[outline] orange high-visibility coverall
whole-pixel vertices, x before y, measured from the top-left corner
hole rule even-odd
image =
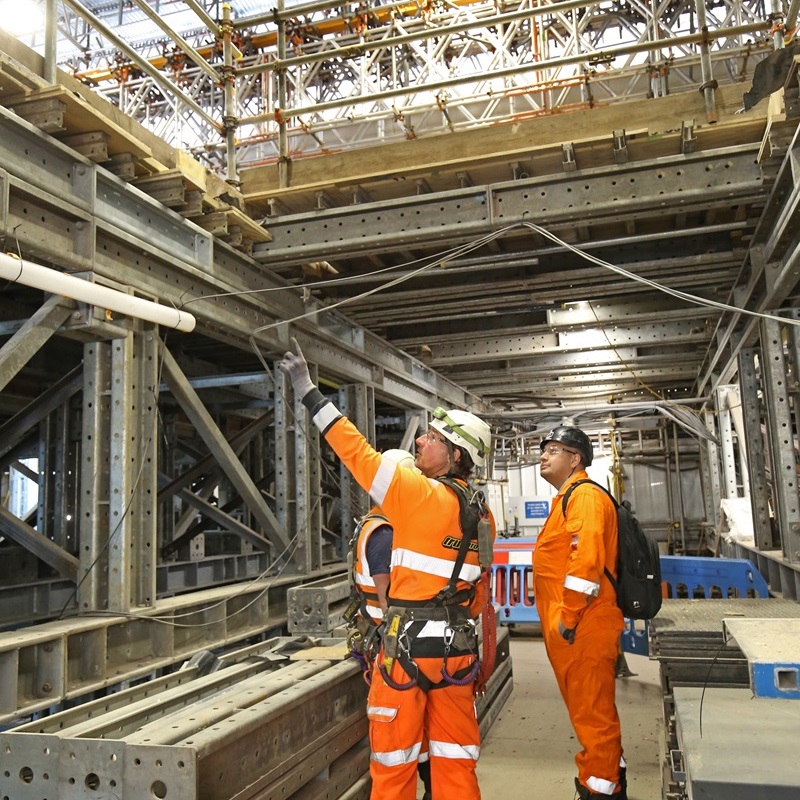
[[[437,800],[479,800],[480,796],[475,769],[480,749],[480,735],[474,706],[473,681],[464,685],[450,684],[424,692],[418,685],[401,691],[388,685],[379,671],[382,653],[375,664],[368,702],[370,725],[372,800],[416,800],[417,764],[423,740],[428,735],[433,793]],[[394,530],[393,539],[390,606],[432,599],[451,577],[461,537],[458,501],[452,490],[435,480],[383,460],[351,422],[342,416],[331,402],[318,402],[312,409],[312,418],[340,459],[391,521]],[[451,676],[469,671],[476,659],[474,652],[452,649],[445,663],[444,652],[449,627],[442,620],[412,623],[422,627],[411,645],[411,655],[419,672],[434,684],[441,684],[443,666]],[[458,590],[475,586],[481,574],[476,547],[471,547],[459,574]],[[399,685],[411,683],[417,674],[408,675],[397,659],[391,667],[390,680]]]
[[[615,680],[619,638],[623,628],[623,616],[617,605],[614,588],[604,575],[604,567],[615,575],[618,545],[616,512],[611,501],[602,490],[589,484],[575,488],[569,499],[566,520],[562,511],[562,497],[571,484],[589,476],[581,469],[569,479],[554,498],[550,513],[537,539],[533,556],[535,601],[541,621],[542,632],[548,655],[582,750],[576,757],[579,782],[594,793],[611,795],[617,792],[622,754],[620,723],[615,703]],[[575,628],[574,644],[570,645],[559,633],[559,621],[566,628]]]

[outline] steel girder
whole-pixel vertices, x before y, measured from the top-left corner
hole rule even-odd
[[[66,712],[56,728],[44,721],[21,733],[2,733],[7,765],[15,765],[2,779],[4,793],[26,800],[54,788],[60,798],[79,798],[88,790],[109,792],[120,798],[168,797],[180,800],[219,800],[288,796],[312,781],[325,780],[336,797],[366,771],[368,760],[365,707],[366,689],[356,662],[320,658],[294,661],[273,641],[223,660],[220,670],[204,677],[201,668],[152,688],[148,696],[130,692],[127,705],[110,711],[96,707],[91,717]]]
[[[476,400],[419,362],[356,325],[334,310],[327,311],[314,301],[304,301],[303,294],[204,231],[0,107],[0,124],[3,134],[0,149],[0,166],[6,169],[4,194],[8,199],[3,214],[5,229],[13,232],[21,248],[44,261],[75,270],[89,270],[112,285],[123,284],[146,296],[190,310],[199,320],[198,332],[251,352],[250,337],[256,328],[264,328],[254,338],[268,353],[282,353],[288,344],[289,319],[312,359],[325,364],[335,377],[372,382],[377,366],[391,397],[399,386],[406,401],[423,408],[435,406],[440,400],[456,405],[474,404]],[[238,291],[249,294],[228,296]]]
[[[7,722],[22,719],[38,711],[58,708],[66,700],[91,699],[92,694],[131,680],[154,675],[192,657],[197,651],[222,649],[269,631],[279,630],[287,623],[287,589],[321,574],[341,572],[343,566],[337,565],[310,576],[285,576],[253,581],[247,584],[207,589],[178,597],[159,600],[155,607],[126,615],[104,614],[46,622],[0,636],[0,721]]]
[[[437,242],[443,250],[447,244],[508,228],[507,235],[522,233],[528,220],[552,232],[574,229],[579,224],[618,222],[643,217],[666,207],[664,195],[681,192],[681,208],[688,212],[696,206],[706,209],[718,202],[751,201],[761,196],[762,177],[754,158],[756,148],[732,148],[727,151],[705,151],[691,155],[623,165],[612,173],[604,168],[582,170],[580,175],[567,174],[546,176],[434,194],[276,218],[270,226],[273,241],[255,246],[254,257],[274,267],[318,260],[336,260],[337,255],[367,252],[374,254],[397,252],[410,245]],[[431,266],[440,264],[443,256],[433,257]]]
[[[692,381],[691,371],[700,369],[702,346],[715,315],[686,303],[684,308],[643,295],[612,305],[608,295],[642,292],[643,286],[604,267],[579,268],[556,281],[544,270],[537,276],[537,262],[553,246],[549,240],[523,226],[528,218],[580,248],[582,243],[575,227],[644,223],[662,212],[665,194],[680,198],[680,209],[689,214],[695,207],[713,215],[713,209],[761,202],[762,175],[754,157],[755,147],[709,151],[620,165],[612,171],[596,168],[511,182],[275,218],[272,241],[256,247],[255,257],[279,266],[326,258],[344,264],[356,254],[395,256],[408,247],[430,256],[419,261],[431,267],[410,291],[391,291],[352,302],[353,313],[365,323],[393,333],[404,347],[429,346],[431,366],[448,369],[452,378],[491,398],[489,374],[500,365],[519,392],[533,391],[540,399],[548,387],[532,382],[549,370],[569,383],[570,370],[582,368],[576,361],[590,349],[595,373],[608,363],[625,373],[627,360],[617,348],[633,347],[644,360],[660,352],[674,359],[677,347],[683,347],[686,357],[668,373],[661,370],[658,388],[668,388],[670,376],[682,373],[681,382]],[[507,255],[510,272],[525,261],[532,276],[490,281],[476,280],[454,261],[454,278],[448,278],[449,261],[439,253],[449,242],[462,242],[500,229],[509,225],[506,237],[527,236],[535,242],[519,256]],[[696,283],[706,293],[716,283],[727,288],[737,261],[729,241],[719,244],[723,251],[681,260],[667,248],[663,262],[656,257],[626,266],[633,275],[690,292]],[[533,306],[547,309],[548,324],[493,329],[479,324],[489,310],[495,315],[503,311],[506,285],[511,308],[526,307],[521,294],[529,291]],[[475,318],[472,329],[457,335],[426,330],[415,338],[403,337],[404,329],[426,323],[425,309],[430,307],[430,320]],[[586,300],[595,284],[602,300],[584,305],[569,301]],[[489,249],[474,265],[492,265],[494,255]],[[586,252],[597,253],[597,244],[587,240]],[[550,395],[553,400],[563,400],[557,385]],[[596,381],[612,393],[619,385]],[[654,257],[662,239],[652,238]],[[642,373],[642,379],[659,378],[658,373]],[[647,236],[632,236],[639,246]]]
[[[757,312],[766,312],[780,308],[796,286],[800,275],[800,240],[797,235],[800,223],[800,128],[798,124],[800,117],[800,77],[796,63],[793,72],[787,78],[788,93],[786,122],[773,125],[765,140],[763,150],[775,151],[774,159],[781,159],[767,200],[731,293],[737,307]],[[728,382],[735,371],[739,349],[753,344],[758,334],[758,317],[727,311],[718,325],[718,334],[714,349],[709,348],[705,367],[698,378],[697,387],[699,393]]]
[[[0,733],[5,771],[0,777],[0,791],[16,800],[32,800],[56,791],[60,800],[85,797],[87,792],[108,792],[123,800],[138,800],[144,796],[176,798],[183,800],[266,800],[290,797],[324,796],[366,800],[369,790],[366,691],[359,664],[346,656],[346,643],[341,639],[279,637],[213,657],[207,650],[188,660],[179,671]],[[476,715],[484,737],[513,689],[508,629],[497,631],[496,663],[485,693],[476,699]]]

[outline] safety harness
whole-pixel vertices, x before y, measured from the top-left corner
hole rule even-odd
[[[471,685],[488,665],[490,674],[494,664],[494,625],[491,634],[487,637],[488,618],[484,615],[484,660],[479,660],[476,651],[476,634],[469,608],[477,590],[475,584],[459,590],[457,586],[462,568],[470,549],[477,549],[482,573],[478,582],[484,582],[488,594],[488,580],[491,570],[493,542],[488,510],[482,493],[448,476],[436,478],[454,492],[459,502],[459,524],[462,534],[450,579],[432,599],[410,602],[389,597],[390,608],[384,618],[383,657],[379,670],[386,683],[394,689],[406,690],[416,686],[426,691],[452,685]],[[437,641],[435,651],[427,652],[422,641],[416,639],[428,621],[445,621],[446,625],[443,649],[442,681],[434,683],[421,673],[411,654],[412,644],[417,640],[416,655],[436,657],[442,654],[442,644]],[[474,654],[477,659],[470,665],[450,674],[447,669],[447,660],[452,651],[459,655]],[[394,661],[398,661],[410,678],[409,682],[397,683],[390,676]],[[485,691],[485,681],[478,680],[478,691]],[[495,609],[488,603],[492,616]]]

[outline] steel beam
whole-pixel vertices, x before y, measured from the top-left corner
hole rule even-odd
[[[290,543],[285,529],[278,521],[231,448],[215,424],[166,346],[162,344],[161,353],[165,378],[173,393],[200,435],[244,500],[247,506],[255,516],[264,529],[268,539],[279,549],[286,549]]]
[[[0,530],[12,540],[29,550],[64,577],[77,583],[79,562],[76,558],[54,543],[43,534],[26,524],[3,506],[0,506]]]
[[[261,550],[268,553],[274,545],[271,541],[237,520],[222,509],[204,499],[199,493],[195,493],[187,489],[182,489],[176,494],[194,509],[215,522],[221,527],[239,536]],[[167,476],[161,476],[164,483],[168,481]],[[205,488],[209,494],[213,487],[209,486]]]
[[[31,401],[28,405],[0,427],[0,456],[4,456],[25,439],[38,424],[79,390],[82,384],[81,366],[78,366],[54,383],[38,397]]]
[[[45,302],[32,316],[27,319],[17,333],[0,348],[0,391],[4,388],[27,362],[60,327],[69,317],[75,304],[57,296],[50,296]]]
[[[288,629],[291,634],[309,634],[318,636],[331,635],[336,627],[342,624],[346,601],[350,596],[351,590],[349,577],[347,575],[322,579],[289,589],[287,596],[288,616]]]
[[[21,631],[0,634],[0,722],[16,720],[74,698],[83,698],[93,692],[153,673],[189,658],[199,649],[218,649],[280,627],[287,622],[286,591],[299,582],[316,579],[318,575],[281,577],[198,591],[188,595],[161,600],[152,608],[126,616],[112,615],[65,619],[31,626]],[[328,576],[332,571],[328,568],[321,573]]]
[[[743,201],[761,196],[762,175],[754,159],[755,147],[704,151],[677,159],[663,158],[645,162],[632,162],[611,172],[604,167],[584,170],[579,174],[553,175],[385,201],[277,218],[271,228],[273,241],[254,246],[254,257],[274,267],[319,260],[335,260],[338,254],[393,252],[414,244],[439,242],[442,250],[450,242],[509,227],[521,228],[530,220],[552,232],[592,219],[593,223],[625,221],[664,207],[664,193],[682,191],[683,204],[688,212],[694,205],[705,209],[719,201],[728,206],[736,196]],[[438,268],[441,258],[430,261]]]

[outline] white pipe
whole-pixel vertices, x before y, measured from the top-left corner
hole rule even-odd
[[[186,332],[191,332],[195,327],[196,321],[194,316],[190,313],[118,291],[59,271],[0,253],[0,279],[22,284],[120,313]]]

